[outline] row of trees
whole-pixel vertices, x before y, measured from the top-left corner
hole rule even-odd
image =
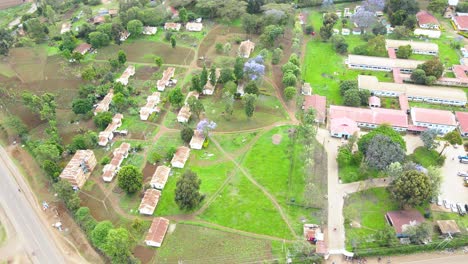
[[[292,53],[287,63],[284,64],[281,68],[283,75],[282,82],[285,88],[284,88],[283,92],[286,99],[289,100],[293,99],[297,92],[296,86],[300,77],[301,72],[300,67],[300,61],[298,55],[294,53]]]
[[[340,93],[343,97],[343,101],[344,105],[349,106],[357,107],[360,106],[367,106],[368,104],[369,99],[370,95],[370,91],[366,89],[360,89],[359,90],[357,81],[351,80],[344,80],[346,81],[341,81],[339,86],[340,88]]]
[[[432,58],[432,59],[425,62],[424,63],[417,66],[417,69],[414,70],[410,76],[411,80],[418,84],[422,84],[431,85],[438,79],[441,77],[444,71],[444,67],[441,61],[436,57]]]

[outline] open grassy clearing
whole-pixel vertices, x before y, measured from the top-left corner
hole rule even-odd
[[[373,235],[379,230],[381,230],[388,225],[385,219],[385,212],[393,210],[398,210],[399,208],[398,204],[391,199],[390,194],[385,188],[374,188],[352,194],[347,197],[343,211],[345,217],[346,239],[346,247],[348,250],[352,249],[353,240],[357,244],[359,248],[376,247],[377,245],[374,241]],[[361,228],[353,228],[349,225],[353,220],[361,225]]]
[[[209,166],[194,166],[186,164],[186,168],[196,172],[199,178],[202,182],[200,186],[200,192],[205,195],[205,199],[201,205],[209,199],[213,193],[217,190],[232,171],[234,167],[232,163],[228,162],[224,162]],[[183,170],[177,169],[172,169],[172,174],[169,178],[164,189],[156,210],[155,215],[162,216],[184,214],[187,213],[180,210],[174,200],[177,179],[183,174]]]
[[[314,194],[306,194],[307,175],[304,171],[304,160],[310,158],[314,159],[317,157],[304,157],[304,148],[300,141],[300,135],[295,139],[290,137],[294,134],[295,127],[285,126],[273,129],[261,136],[256,143],[247,154],[244,160],[243,165],[261,185],[265,186],[268,191],[275,197],[288,215],[297,233],[302,233],[302,219],[307,219],[308,222],[317,223],[321,222],[317,217],[317,209],[312,209],[307,206],[321,206],[318,204],[311,205],[306,199],[311,199],[318,201],[327,193],[319,191],[324,187],[325,181],[320,181],[320,175],[313,175],[314,179],[313,184],[317,187]],[[273,137],[281,137],[280,143],[276,145],[272,143]],[[319,167],[323,165],[316,161],[315,166]]]
[[[229,183],[227,187],[222,191],[216,199],[200,217],[205,220],[224,226],[236,229],[288,239],[293,237],[287,226],[274,206],[268,198],[243,175],[237,174]]]
[[[115,44],[99,49],[95,59],[102,60],[107,60],[114,57],[118,50],[122,50],[126,52],[128,62],[141,63],[154,63],[154,56],[161,56],[164,63],[169,64],[187,65],[193,60],[194,52],[192,49],[184,47],[177,47],[174,49],[168,44],[149,41],[139,39],[131,42],[125,42],[120,45],[115,45]]]
[[[424,147],[418,147],[410,157],[410,158],[414,160],[414,162],[421,165],[426,168],[430,166],[440,166],[443,164],[440,164],[440,160],[446,158],[443,156],[439,156],[439,155],[438,151],[434,150],[430,150]]]
[[[228,153],[232,153],[242,148],[251,142],[251,141],[257,134],[262,132],[246,132],[248,133],[244,133],[222,134],[215,134],[213,137],[219,142],[221,147]]]
[[[278,256],[281,252],[281,248],[277,244],[265,240],[255,239],[202,227],[178,223],[173,233],[167,234],[164,243],[161,248],[157,250],[157,255],[153,261],[157,263],[176,263],[179,261],[190,263],[194,262],[199,263],[245,263],[253,261],[256,262]],[[187,243],[180,243],[183,241],[187,241]]]

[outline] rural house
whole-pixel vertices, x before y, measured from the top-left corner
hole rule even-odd
[[[113,89],[110,89],[106,95],[97,105],[94,111],[94,115],[101,112],[107,112],[109,109],[110,104],[112,101],[114,95],[113,93]]]
[[[121,84],[126,85],[128,84],[128,79],[135,74],[135,66],[131,65],[129,65],[123,73],[120,78],[117,79],[116,82],[120,82]]]
[[[198,100],[200,95],[197,91],[190,91],[187,95],[186,99],[185,99],[184,103],[187,104],[190,97],[193,97]]]
[[[461,233],[460,229],[457,224],[455,220],[437,220],[436,222],[442,235],[446,235],[450,236],[455,235]]]
[[[394,130],[399,131],[406,131],[408,127],[408,117],[406,113],[400,110],[387,109],[381,108],[373,108],[369,109],[343,106],[331,105],[329,109],[329,116],[330,120],[337,118],[341,118],[345,117],[350,119],[357,123],[358,128],[359,127],[371,129],[375,128],[383,124],[390,124]]]
[[[110,140],[112,140],[114,135],[113,135],[117,128],[119,128],[122,124],[123,115],[121,114],[115,114],[113,118],[112,117],[112,122],[107,126],[105,130],[100,132],[98,138],[99,138],[98,145],[102,146],[106,146]]]
[[[157,27],[146,26],[144,27],[143,28],[142,34],[147,35],[153,35],[157,33]]]
[[[63,34],[70,31],[71,29],[71,24],[67,22],[62,24],[60,34]]]
[[[333,137],[348,139],[350,137],[355,133],[359,133],[360,129],[355,121],[349,118],[345,117],[339,117],[337,118],[331,119],[330,124],[330,135]]]
[[[111,182],[120,169],[120,166],[124,159],[128,157],[129,152],[130,148],[130,144],[128,143],[122,143],[120,147],[114,150],[113,155],[113,157],[109,164],[106,164],[103,169],[103,173],[102,178],[104,182]]]
[[[169,176],[171,170],[169,167],[162,165],[160,166],[158,166],[155,171],[150,182],[151,187],[156,189],[163,190]]]
[[[95,156],[92,150],[77,150],[77,151],[69,162],[63,170],[59,177],[63,180],[67,181],[75,188],[82,188],[88,178],[95,167],[97,163]]]
[[[203,132],[203,131],[196,130],[195,129],[194,134],[191,139],[189,145],[191,149],[195,149],[199,150],[203,148],[203,144],[206,138]]]
[[[460,15],[460,13],[458,13],[457,16],[453,16],[452,19],[452,20],[456,26],[459,31],[468,32],[468,13],[465,15]]]
[[[158,247],[160,247],[162,244],[170,222],[169,220],[161,217],[157,217],[153,219],[153,220],[147,235],[145,239],[145,242],[147,246]]]
[[[93,18],[93,24],[98,25],[104,23],[105,23],[105,17],[101,15],[99,16],[97,16]]]
[[[314,109],[315,111],[315,122],[321,123],[325,123],[326,115],[326,98],[325,96],[315,95],[305,95],[303,104],[302,108],[305,112],[309,109]]]
[[[307,82],[303,84],[301,90],[302,95],[312,95],[312,88],[310,84],[311,83],[307,83]]]
[[[160,93],[158,92],[154,92],[152,95],[148,96],[146,105],[141,108],[140,111],[140,119],[143,120],[148,120],[149,117],[152,113],[161,111],[160,110],[159,107],[155,106],[160,103]]]
[[[419,224],[425,221],[423,216],[415,208],[410,210],[390,211],[386,213],[385,217],[387,221],[395,230],[398,238],[407,237],[404,233],[407,227],[414,226]]]
[[[191,114],[190,107],[188,105],[184,105],[179,111],[177,118],[178,122],[182,123],[186,123],[188,122],[190,118],[192,113]]]
[[[160,195],[161,197],[161,193],[159,190],[153,189],[152,190],[151,188],[146,190],[143,197],[139,207],[139,213],[141,214],[148,215],[152,215],[159,201]]]
[[[82,43],[78,45],[73,51],[74,52],[80,53],[80,54],[84,55],[93,47],[90,44],[86,43]]]
[[[254,51],[255,47],[255,43],[249,40],[247,40],[241,42],[239,48],[239,56],[245,58],[249,58],[251,53]]]
[[[166,30],[170,30],[179,31],[181,27],[181,24],[180,23],[176,23],[166,22],[164,26],[165,31]]]
[[[457,123],[454,114],[450,111],[433,109],[419,108],[413,107],[410,111],[412,120],[414,125],[421,127],[425,127],[429,129],[434,129],[440,134],[445,134],[452,131],[457,128]]]
[[[171,67],[168,67],[163,73],[163,75],[161,79],[157,81],[157,87],[158,91],[164,91],[166,87],[170,85],[171,84],[171,80],[174,75],[175,71],[175,68]]]
[[[128,30],[123,30],[125,31],[120,32],[119,36],[119,40],[122,42],[126,40],[127,40],[130,35],[130,32],[126,31]]]
[[[425,29],[439,29],[439,23],[438,21],[433,15],[426,11],[419,11],[416,15],[416,17],[419,27]]]
[[[186,29],[187,31],[198,32],[202,31],[203,27],[203,24],[202,23],[192,22],[188,22],[190,23],[186,23]]]
[[[216,82],[215,85],[212,85],[210,81],[211,80],[210,76],[208,76],[208,80],[204,87],[202,92],[203,92],[204,95],[213,95],[214,91],[216,87]],[[217,81],[220,75],[220,70],[218,67],[215,71],[215,76]]]
[[[468,112],[455,112],[455,115],[458,122],[459,128],[460,133],[462,137],[468,137]]]
[[[172,167],[179,168],[184,168],[185,164],[188,159],[190,155],[190,149],[184,146],[178,147],[171,161],[171,163]]]

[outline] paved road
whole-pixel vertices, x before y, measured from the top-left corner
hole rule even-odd
[[[18,170],[7,154],[3,147],[0,147],[0,203],[18,235],[25,252],[33,263],[49,263],[54,264],[65,263],[65,259],[55,243],[51,234],[38,214],[40,213],[37,208],[38,206],[34,199],[30,194],[29,186],[27,186]],[[25,191],[19,192],[18,190],[19,186]]]

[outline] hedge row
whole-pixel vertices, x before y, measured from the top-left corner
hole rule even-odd
[[[455,237],[448,243],[443,240],[438,240],[428,244],[418,245],[403,245],[395,247],[370,248],[364,249],[359,249],[355,250],[355,254],[360,257],[379,256],[406,254],[419,252],[428,251],[442,250],[446,248],[457,248],[462,247],[468,245],[468,236],[462,236],[460,237]]]

